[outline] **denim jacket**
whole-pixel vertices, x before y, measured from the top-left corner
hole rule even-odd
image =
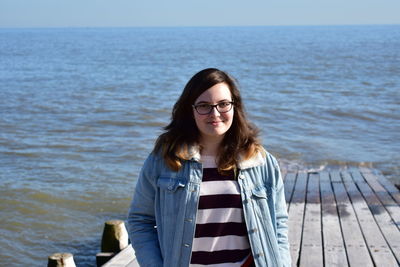
[[[143,267],[184,267],[189,266],[195,229],[197,211],[202,175],[202,165],[199,161],[200,157],[198,150],[194,148],[191,153],[190,160],[184,161],[181,169],[175,172],[168,168],[160,155],[153,153],[149,155],[143,166],[138,180],[128,216],[128,232],[139,264]],[[240,188],[244,214],[251,250],[257,267],[271,266],[276,267],[292,265],[289,251],[287,222],[288,218],[284,193],[284,186],[276,159],[264,150],[254,157],[240,162],[238,170],[238,183]]]

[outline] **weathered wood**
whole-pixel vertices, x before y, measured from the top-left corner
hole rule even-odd
[[[337,207],[334,196],[328,172],[321,172],[320,175],[321,207],[322,215],[323,243],[324,253],[324,266],[333,266],[344,267],[348,266],[348,263],[344,244],[342,234]]]
[[[48,267],[76,267],[73,257],[73,255],[69,253],[55,253],[48,257]]]
[[[333,171],[329,174],[331,174],[330,176],[332,184],[333,183],[341,183],[343,182],[339,171]]]
[[[302,237],[303,224],[304,216],[305,204],[306,188],[308,175],[305,173],[298,173],[298,176],[296,180],[295,187],[290,206],[288,227],[289,225],[289,234],[290,250],[292,261],[292,266],[297,266],[298,261]]]
[[[400,205],[400,190],[392,183],[387,179],[380,173],[375,173],[375,174],[377,177],[379,182],[386,190],[391,196],[397,204],[398,205]],[[372,172],[370,169],[369,172]],[[365,169],[363,169],[364,171],[365,173]]]
[[[342,233],[346,249],[348,260],[350,266],[361,266],[365,267],[374,266],[365,243],[363,235],[359,226],[358,221],[344,185],[338,172],[331,172],[331,178],[333,189],[338,209],[339,217],[342,229]]]
[[[131,245],[129,245],[105,264],[104,263],[103,267],[139,267],[139,265],[136,260],[135,253]]]
[[[382,243],[386,240],[388,247],[391,251],[388,250],[387,253],[392,254],[396,257],[397,262],[400,263],[400,232],[392,219],[392,218],[373,190],[371,189],[370,185],[375,183],[379,185],[372,176],[368,177],[369,184],[363,183],[358,182],[363,180],[366,175],[362,176],[358,170],[352,170],[352,175],[362,194],[363,195],[370,210],[383,235],[383,239],[379,239]],[[384,258],[388,260],[392,257],[388,256]]]
[[[120,251],[128,246],[128,235],[124,222],[121,220],[110,220],[105,223],[104,228],[101,245],[101,252],[112,252],[116,253]]]
[[[397,262],[389,248],[379,228],[374,219],[374,218],[358,188],[364,188],[368,186],[364,179],[360,176],[355,176],[356,186],[349,172],[342,173],[342,175],[345,186],[348,192],[355,211],[368,248],[371,255],[376,266],[396,266]],[[372,205],[377,205],[377,200],[372,198],[372,196],[367,194],[366,197],[370,198]]]
[[[300,266],[304,266],[317,267],[323,266],[323,257],[321,229],[321,208],[320,204],[319,183],[319,174],[310,174],[308,181],[307,192],[305,214],[303,230],[303,235],[301,245]]]
[[[388,191],[381,185],[381,180],[386,180],[386,178],[379,175],[374,174],[370,169],[362,168],[361,167],[361,171],[365,179],[373,190],[383,205],[389,213],[393,220],[395,225],[400,229],[400,207],[392,197]],[[396,195],[394,191],[394,195]]]
[[[296,173],[288,173],[285,178],[284,182],[285,186],[285,196],[288,212],[290,208],[290,204],[294,188],[295,183],[296,181],[296,177],[297,177]]]
[[[288,173],[286,168],[280,168],[280,170],[282,177],[282,178],[285,183],[287,174]]]

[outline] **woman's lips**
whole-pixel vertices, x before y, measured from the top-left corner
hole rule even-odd
[[[212,121],[208,123],[212,125],[215,126],[216,126],[222,123],[222,121]]]

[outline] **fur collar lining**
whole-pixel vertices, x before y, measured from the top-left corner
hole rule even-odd
[[[258,151],[256,155],[248,159],[244,159],[240,154],[239,158],[239,169],[246,169],[258,166],[265,164],[266,160],[267,152],[263,147],[260,151]],[[200,148],[198,145],[194,145],[189,147],[187,151],[188,153],[188,159],[193,160],[199,162],[201,158],[200,152]]]

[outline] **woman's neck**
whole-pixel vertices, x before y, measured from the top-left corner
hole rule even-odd
[[[218,151],[223,138],[223,137],[219,138],[202,138],[200,143],[202,148],[201,151],[201,155],[206,156],[212,156],[216,157],[218,155]]]

